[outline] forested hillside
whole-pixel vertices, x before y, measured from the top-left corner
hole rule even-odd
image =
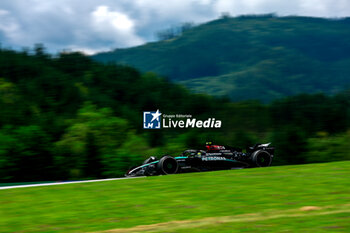
[[[184,31],[183,34],[170,39],[152,43],[137,47],[126,49],[117,49],[111,52],[96,54],[93,58],[97,61],[131,65],[143,71],[153,71],[185,85],[196,92],[228,96],[234,101],[256,99],[268,102],[277,98],[303,93],[320,93],[333,94],[350,87],[350,18],[331,19],[304,17],[276,17],[272,15],[255,16],[226,17],[200,25]]]
[[[314,95],[301,95],[279,100],[267,105],[253,101],[233,103],[224,98],[217,98],[206,95],[193,94],[184,88],[152,73],[142,73],[131,67],[98,63],[79,53],[63,53],[53,57],[45,53],[43,47],[37,46],[34,51],[17,52],[4,49],[0,49],[0,181],[6,182],[73,179],[97,178],[121,176],[129,168],[151,155],[176,154],[187,148],[198,148],[207,141],[245,147],[255,143],[271,141],[277,147],[275,165],[342,160],[349,159],[349,145],[350,135],[347,131],[350,126],[350,92],[344,92],[329,97],[322,94]],[[213,117],[222,121],[222,129],[174,129],[146,130],[142,129],[142,111],[152,111],[157,109],[166,114],[176,113],[191,114],[198,119]]]

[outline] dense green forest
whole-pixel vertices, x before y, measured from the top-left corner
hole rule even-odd
[[[175,34],[168,30],[171,35],[162,37],[168,39],[132,48],[122,49],[117,49],[111,52],[96,54],[93,58],[98,61],[130,65],[144,71],[152,71],[170,78],[185,85],[196,92],[228,97],[234,101],[257,99],[266,103],[278,98],[304,93],[318,93],[335,94],[350,87],[350,18],[332,19],[305,17],[277,17],[273,15],[251,15],[253,16],[226,17],[194,27],[189,27],[180,34]]]
[[[110,64],[101,64],[79,53],[64,53],[54,56],[46,54],[42,46],[36,46],[34,50],[18,52],[6,49],[0,49],[0,182],[77,179],[98,178],[122,176],[127,169],[151,155],[159,156],[166,153],[175,155],[188,147],[193,148],[201,147],[207,141],[245,147],[260,142],[271,142],[277,147],[275,165],[331,161],[349,159],[350,121],[350,91],[344,91],[332,96],[321,94],[295,96],[277,100],[267,105],[257,101],[231,102],[226,98],[220,98],[202,94],[193,94],[185,88],[153,73],[142,73],[132,67]],[[222,121],[222,129],[178,129],[144,130],[142,126],[142,111],[157,110],[169,114],[174,113],[191,114],[198,119],[213,117]]]

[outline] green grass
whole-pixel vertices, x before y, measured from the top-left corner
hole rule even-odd
[[[171,224],[167,227],[177,226],[172,230],[159,228],[151,230],[170,232],[186,232],[190,231],[229,232],[235,231],[252,232],[300,231],[304,232],[319,231],[350,231],[350,162],[336,162],[331,163],[238,170],[185,174],[93,183],[71,184],[55,186],[26,188],[20,189],[0,190],[0,232],[82,232],[134,227],[140,225],[146,225],[176,221],[187,221],[187,223]],[[300,208],[305,206],[316,206],[321,209],[301,212]],[[211,222],[202,218],[215,218]]]

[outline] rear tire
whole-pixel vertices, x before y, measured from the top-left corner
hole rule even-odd
[[[178,169],[178,162],[173,157],[169,156],[165,156],[161,158],[158,163],[158,171],[162,174],[173,174],[177,173]]]
[[[259,167],[266,167],[270,166],[272,161],[272,157],[270,153],[264,150],[258,150],[254,152],[253,151],[252,157],[251,155],[252,161],[254,166]]]

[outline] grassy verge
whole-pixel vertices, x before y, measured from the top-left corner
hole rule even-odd
[[[293,232],[301,229],[310,231],[316,228],[320,231],[349,231],[350,209],[350,162],[337,162],[331,163],[276,167],[175,175],[93,183],[71,184],[56,186],[26,188],[20,189],[0,190],[0,232],[73,232],[96,231],[120,228],[129,228],[141,225],[149,225],[176,221],[180,221],[173,230],[177,232],[187,232],[189,227],[195,232],[205,229],[212,232],[255,231],[255,225],[260,232],[283,231],[288,230]],[[204,225],[179,227],[183,221],[191,221],[206,222],[205,218],[218,218],[217,220]],[[245,215],[273,216],[279,213],[283,214],[277,218],[253,218],[240,221],[232,220]],[[299,209],[306,206],[318,206],[317,210],[303,211]],[[222,221],[221,217],[231,219],[227,221]]]

